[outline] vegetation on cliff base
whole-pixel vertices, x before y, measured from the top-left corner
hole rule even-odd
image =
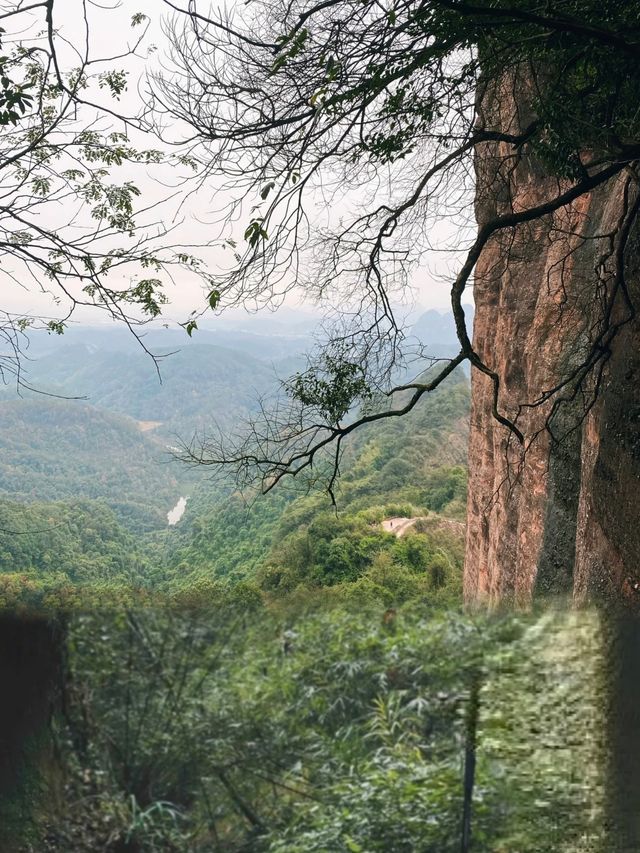
[[[602,727],[601,639],[598,618],[592,614],[474,619],[414,602],[390,613],[381,602],[364,607],[323,606],[311,597],[302,610],[285,605],[249,610],[246,605],[180,613],[158,610],[83,615],[72,620],[69,652],[70,682],[59,736],[70,762],[69,798],[75,803],[51,835],[57,849],[167,851],[269,851],[273,853],[460,851],[465,749],[473,736],[477,761],[473,790],[472,849],[486,853],[517,849],[523,853],[599,850],[603,840],[603,752],[595,733]],[[466,714],[473,684],[479,679],[479,715],[472,732]]]

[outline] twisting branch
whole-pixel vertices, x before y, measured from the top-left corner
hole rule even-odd
[[[259,481],[267,492],[286,475],[297,476],[324,462],[327,488],[332,496],[345,437],[375,419],[403,415],[465,360],[492,381],[492,414],[526,450],[530,438],[515,418],[503,410],[499,373],[473,349],[461,302],[480,258],[500,233],[511,244],[524,224],[547,221],[585,195],[614,182],[639,154],[640,124],[634,111],[640,89],[632,3],[622,3],[603,25],[598,3],[569,1],[560,13],[526,0],[480,4],[456,0],[397,0],[392,8],[357,0],[262,0],[240,13],[201,14],[195,1],[173,19],[168,29],[174,47],[168,70],[151,80],[156,109],[189,125],[191,152],[207,175],[215,175],[225,202],[215,216],[236,252],[234,266],[217,280],[226,304],[274,305],[298,288],[335,308],[338,330],[325,343],[325,354],[339,348],[344,365],[361,369],[365,387],[348,384],[348,405],[337,418],[325,398],[329,391],[342,400],[346,394],[337,370],[326,370],[322,355],[296,386],[292,405],[263,406],[262,421],[249,423],[247,436],[229,449],[204,441],[185,449],[184,457],[193,462],[233,468],[239,482]],[[398,384],[397,376],[406,341],[391,305],[433,248],[444,218],[467,230],[473,153],[490,144],[507,200],[499,213],[483,223],[467,250],[451,288],[451,303],[461,352],[423,382]],[[543,202],[521,209],[513,208],[513,181],[523,159],[557,176],[557,186]],[[523,85],[522,117],[491,123],[484,114],[483,94],[491,84],[514,85]],[[604,336],[565,386],[549,390],[549,400],[571,385],[574,393],[602,362],[599,352],[613,340]],[[412,391],[405,405],[372,414],[369,410],[371,394],[389,398]],[[619,232],[618,248],[624,254],[628,219]]]
[[[544,429],[556,443],[564,440],[572,432],[579,428],[597,401],[605,367],[612,354],[612,346],[621,329],[634,320],[637,310],[628,290],[625,273],[626,252],[633,228],[640,218],[640,190],[635,164],[631,164],[630,174],[625,179],[621,195],[621,210],[618,223],[614,231],[608,238],[611,244],[610,250],[598,261],[604,272],[608,260],[613,258],[614,263],[612,283],[606,292],[597,332],[589,344],[589,348],[577,364],[557,383],[540,394],[537,399],[520,404],[516,420],[525,409],[540,408],[551,401],[551,406],[542,429],[537,431],[529,440],[530,445]],[[555,421],[561,408],[574,402],[580,394],[587,398],[580,414],[562,436],[555,435]],[[589,392],[584,386],[590,381],[592,386]],[[617,308],[620,316],[614,319]]]
[[[333,456],[325,486],[335,502],[334,487],[338,475],[343,440],[352,433],[367,424],[394,417],[401,417],[411,412],[423,396],[435,390],[466,359],[462,353],[449,361],[428,381],[399,385],[386,392],[385,396],[392,401],[391,408],[360,415],[343,425],[311,420],[309,410],[298,408],[295,415],[287,410],[285,420],[280,424],[285,429],[278,430],[278,412],[273,410],[265,410],[266,419],[246,423],[238,445],[230,445],[223,437],[218,443],[193,441],[190,445],[183,445],[180,457],[183,461],[200,465],[231,468],[239,486],[246,486],[259,479],[264,494],[268,493],[286,476],[296,477],[312,467],[322,451],[333,446]],[[393,407],[393,397],[404,392],[412,392],[404,406]]]
[[[474,350],[468,335],[461,301],[465,288],[481,254],[494,234],[501,230],[512,229],[524,223],[540,219],[565,207],[580,197],[613,178],[623,170],[624,166],[616,163],[585,178],[556,197],[533,207],[520,211],[495,217],[480,228],[477,238],[469,251],[465,262],[452,287],[452,306],[458,337],[462,345],[462,350],[473,366],[489,377],[493,385],[493,399],[492,412],[495,419],[510,430],[516,437],[520,443],[524,445],[524,436],[514,422],[499,412],[499,402],[500,380],[498,374],[484,363]]]

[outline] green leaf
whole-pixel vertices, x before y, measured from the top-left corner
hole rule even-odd
[[[264,200],[267,198],[270,192],[275,186],[275,182],[272,181],[265,185],[265,187],[261,190],[260,195],[261,199]]]

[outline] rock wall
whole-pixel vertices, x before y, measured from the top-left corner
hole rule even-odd
[[[571,400],[570,385],[541,405],[530,405],[568,379],[581,363],[600,329],[607,299],[616,287],[613,320],[629,319],[631,313],[616,282],[615,241],[626,205],[637,193],[637,180],[627,171],[604,188],[598,189],[543,220],[498,233],[485,248],[477,267],[474,285],[476,310],[473,334],[474,349],[500,377],[499,411],[516,421],[525,438],[525,450],[491,415],[492,387],[486,375],[473,371],[465,591],[467,601],[509,601],[527,604],[536,593],[571,594],[581,602],[598,597],[623,599],[635,607],[640,603],[640,319],[635,315],[616,334],[601,376],[592,371]],[[563,185],[532,153],[501,142],[478,145],[476,215],[479,226],[498,215],[538,204],[561,193]],[[484,95],[485,124],[516,134],[531,121],[524,96],[515,101],[512,93],[526,88],[512,80],[499,91]],[[626,254],[625,279],[630,298],[640,307],[640,241],[637,223],[632,229]],[[559,396],[567,399],[554,409]]]

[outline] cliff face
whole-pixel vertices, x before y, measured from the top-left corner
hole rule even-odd
[[[500,377],[499,410],[517,423],[525,437],[525,450],[491,415],[492,387],[486,375],[473,371],[465,593],[467,600],[512,600],[525,603],[538,593],[572,593],[580,602],[601,596],[640,603],[640,319],[632,314],[624,296],[640,307],[640,242],[637,224],[631,228],[622,283],[615,253],[625,213],[638,188],[635,179],[628,173],[544,219],[496,234],[485,248],[477,267],[474,288],[476,307],[473,337],[476,352]],[[476,152],[477,193],[476,216],[480,226],[495,216],[541,203],[562,191],[562,184],[530,153],[517,151],[505,143],[484,143]],[[608,302],[615,293],[610,323],[626,320],[612,341],[608,359],[585,377],[577,393],[571,383],[546,402],[531,406],[578,371],[602,327]],[[526,109],[505,91],[485,96],[490,125],[515,134],[531,120]],[[553,408],[560,396],[566,401]]]

